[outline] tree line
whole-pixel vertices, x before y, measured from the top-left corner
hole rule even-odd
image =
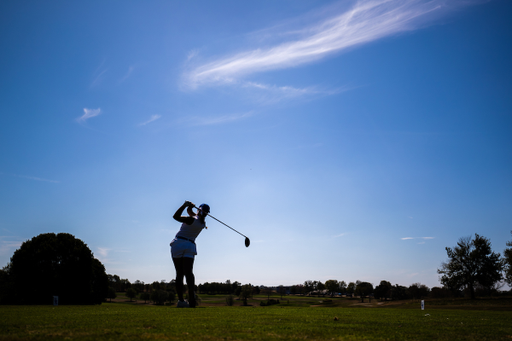
[[[147,285],[138,279],[133,283],[116,275],[106,274],[104,265],[97,260],[84,242],[67,233],[49,233],[39,235],[24,243],[14,253],[9,264],[0,270],[0,304],[51,304],[53,296],[59,296],[60,304],[97,304],[116,297],[116,292],[125,292],[127,297],[132,299],[138,296],[143,300],[161,304],[175,301],[176,291],[174,281],[155,281]],[[468,237],[460,238],[456,246],[446,248],[448,259],[438,270],[442,287],[429,288],[421,283],[415,283],[406,287],[383,280],[376,286],[368,282],[357,281],[348,283],[332,279],[325,282],[308,280],[301,284],[286,287],[280,286],[272,288],[228,281],[224,283],[208,282],[196,286],[196,291],[200,294],[221,294],[240,297],[246,303],[248,298],[255,294],[265,294],[270,298],[271,294],[332,295],[359,296],[363,301],[366,297],[380,299],[402,299],[432,297],[437,298],[465,295],[471,297],[489,295],[499,290],[505,282],[512,286],[512,240],[507,242],[503,255],[492,250],[490,240],[475,233],[474,238]]]

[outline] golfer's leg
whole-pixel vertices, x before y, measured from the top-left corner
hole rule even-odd
[[[179,301],[183,301],[183,287],[184,285],[183,280],[184,274],[185,274],[183,270],[184,270],[183,262],[184,258],[173,258],[173,262],[175,267],[176,273],[176,289]]]
[[[195,305],[195,292],[194,294],[195,286],[195,277],[193,273],[193,268],[194,258],[184,257],[182,263],[183,261],[183,265],[184,273],[186,278],[188,290],[189,303]]]

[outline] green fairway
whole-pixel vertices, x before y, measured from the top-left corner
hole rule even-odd
[[[507,311],[463,310],[378,309],[325,307],[308,308],[275,306],[266,308],[246,307],[202,307],[194,309],[179,309],[174,307],[146,305],[142,306],[114,303],[106,303],[99,306],[0,306],[0,340],[73,339],[87,340],[134,339],[185,340],[288,339],[381,340],[510,340],[512,336],[512,313]]]

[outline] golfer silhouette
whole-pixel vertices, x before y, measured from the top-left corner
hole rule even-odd
[[[173,217],[175,220],[182,223],[180,230],[170,244],[171,248],[171,254],[176,272],[176,289],[179,300],[177,304],[177,308],[186,307],[196,308],[196,302],[194,289],[195,287],[195,277],[193,273],[193,268],[194,258],[197,252],[195,240],[203,228],[207,228],[205,222],[205,218],[210,211],[210,208],[206,203],[199,206],[197,214],[193,212],[194,205],[191,201],[186,201],[175,213]],[[186,279],[188,290],[188,302],[185,301],[183,296],[184,282],[184,276]],[[187,208],[188,216],[182,216],[183,212]]]

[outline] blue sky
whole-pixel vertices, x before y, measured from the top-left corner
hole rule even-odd
[[[211,205],[211,214],[251,238],[251,246],[245,249],[244,238],[209,218],[209,228],[199,236],[195,270],[197,283],[231,280],[259,285],[302,284],[305,280],[386,281],[407,286],[418,281],[431,287],[439,285],[436,270],[446,258],[445,247],[452,247],[462,237],[479,234],[491,239],[494,251],[502,253],[512,230],[512,20],[512,2],[504,0],[398,1],[277,1],[101,1],[73,2],[2,1],[0,7],[0,265],[5,266],[20,243],[45,232],[68,232],[83,240],[111,273],[133,281],[171,280],[174,276],[168,245],[180,226],[171,216],[185,200]]]

